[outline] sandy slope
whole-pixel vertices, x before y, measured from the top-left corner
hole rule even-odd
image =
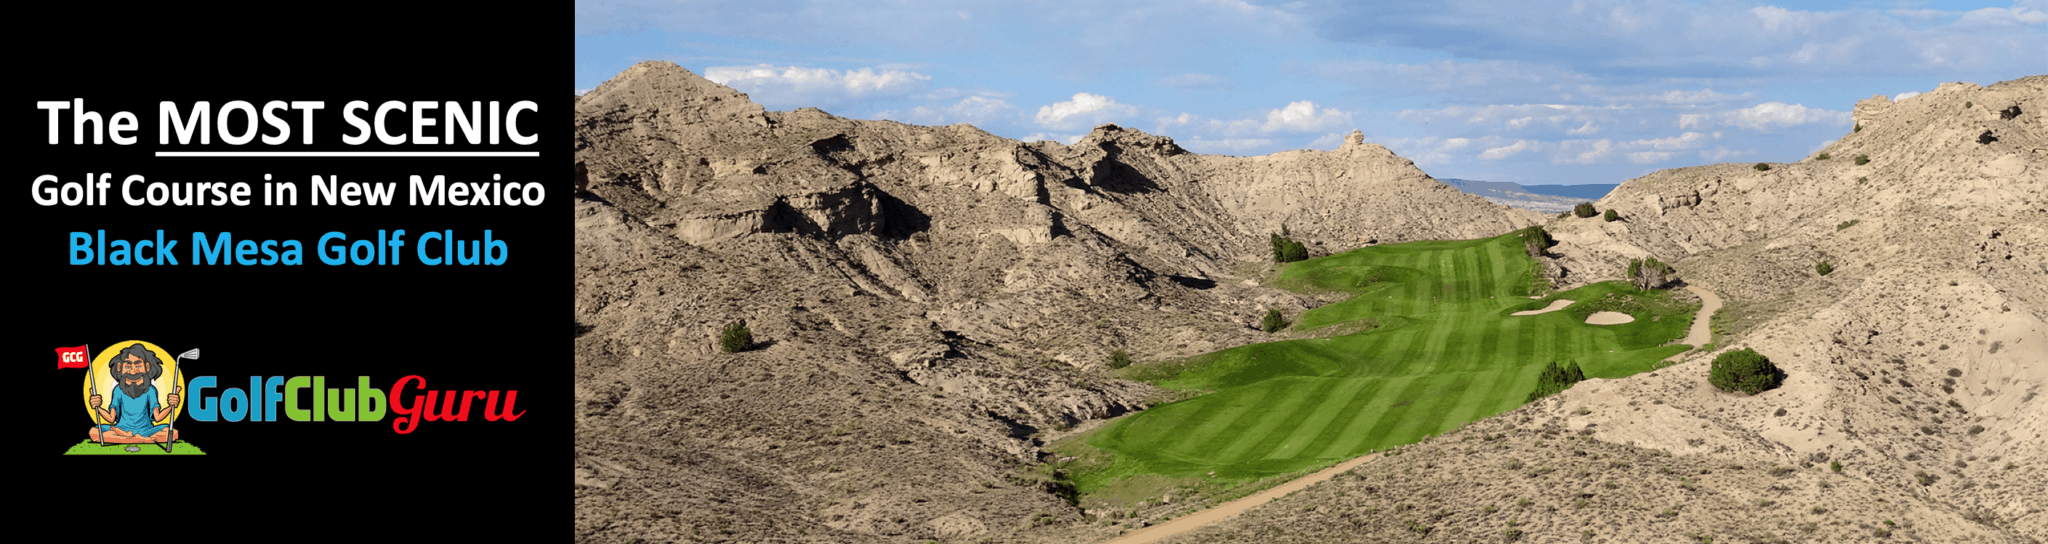
[[[1544,314],[1561,310],[1573,304],[1576,301],[1560,299],[1554,301],[1546,307],[1538,310],[1523,311],[1510,313],[1513,316],[1528,316]]]
[[[1694,346],[1694,350],[1675,355],[1664,360],[1674,362],[1681,360],[1689,354],[1696,353],[1711,340],[1711,318],[1723,305],[1721,299],[1709,291],[1699,287],[1690,285],[1685,288],[1702,299],[1703,305],[1694,319],[1686,337],[1680,343],[1688,344]]]
[[[1352,459],[1318,472],[1259,493],[1225,503],[1212,508],[1161,524],[1139,530],[1110,541],[1104,544],[1141,544],[1153,542],[1189,531],[1234,516],[1251,508],[1291,494],[1350,470],[1380,456],[1374,453]]]

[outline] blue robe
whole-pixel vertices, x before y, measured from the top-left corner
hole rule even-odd
[[[109,409],[115,413],[116,419],[112,425],[103,424],[98,426],[102,433],[107,432],[111,426],[141,436],[150,436],[165,428],[169,424],[153,424],[154,414],[161,406],[156,389],[152,383],[140,398],[130,397],[117,385],[109,395],[110,402]]]

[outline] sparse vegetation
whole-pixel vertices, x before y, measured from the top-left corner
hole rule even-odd
[[[1838,224],[1837,229],[1839,231],[1856,225],[1860,223],[1860,219],[1852,219]]]
[[[1831,157],[1829,153],[1822,152],[1814,158],[1817,160],[1829,160]]]
[[[1574,207],[1573,213],[1581,218],[1588,218],[1599,214],[1592,203],[1580,203]]]
[[[1619,219],[1619,215],[1614,209],[1610,208],[1604,212],[1603,219],[1607,222],[1612,222]]]
[[[1816,270],[1819,274],[1824,276],[1830,274],[1833,269],[1832,264],[1824,260],[1816,264]]]
[[[734,353],[744,351],[752,347],[753,339],[750,331],[743,322],[734,322],[726,326],[723,330],[720,337],[720,346],[725,353]]]
[[[1285,328],[1287,324],[1284,318],[1277,309],[1270,309],[1262,320],[1261,329],[1267,333],[1275,333]]]
[[[1739,390],[1752,395],[1779,385],[1781,371],[1764,356],[1749,348],[1721,353],[1711,364],[1709,382],[1718,389],[1731,392]]]
[[[1270,243],[1275,263],[1286,263],[1302,261],[1308,259],[1305,245],[1282,234],[1271,234]]]
[[[1860,132],[1862,129],[1860,123],[1854,125],[1852,132]]]
[[[1771,169],[1771,167],[1769,164],[1760,162],[1755,164],[1753,168],[1758,171],[1767,171]]]
[[[1127,367],[1132,363],[1132,359],[1125,350],[1119,349],[1112,352],[1109,359],[1108,364],[1112,369],[1121,369]]]
[[[1638,290],[1648,290],[1661,287],[1670,282],[1675,274],[1675,270],[1667,264],[1661,262],[1654,257],[1649,257],[1645,259],[1631,259],[1627,272],[1628,277]]]
[[[1854,157],[1854,163],[1859,166],[1866,165],[1869,161],[1868,155],[1863,154],[1859,154]]]

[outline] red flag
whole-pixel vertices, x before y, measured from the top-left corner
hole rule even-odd
[[[88,347],[84,345],[74,347],[60,347],[55,350],[59,356],[59,369],[70,368],[87,368],[89,364]]]

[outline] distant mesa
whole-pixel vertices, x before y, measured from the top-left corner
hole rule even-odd
[[[1616,188],[1618,184],[1544,185],[1522,185],[1511,182],[1496,182],[1467,180],[1452,178],[1438,178],[1444,183],[1463,192],[1484,198],[1497,204],[1546,213],[1557,213],[1570,210],[1577,203],[1598,200]]]

